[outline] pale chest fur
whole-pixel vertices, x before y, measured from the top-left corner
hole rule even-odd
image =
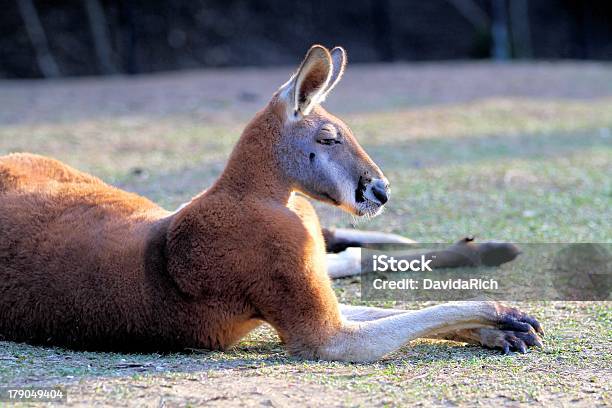
[[[302,223],[302,226],[311,244],[312,250],[307,254],[313,270],[323,271],[327,277],[327,272],[325,242],[322,233],[318,217],[313,207],[307,199],[300,195],[294,194],[289,201],[288,208],[298,216]]]

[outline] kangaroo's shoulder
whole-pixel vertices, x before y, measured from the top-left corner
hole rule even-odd
[[[216,192],[212,193],[206,192],[197,199],[180,207],[176,212],[171,228],[171,232],[179,233],[183,231],[193,233],[205,234],[209,237],[214,237],[228,242],[234,239],[247,239],[253,242],[259,237],[269,237],[285,231],[293,233],[303,227],[304,223],[302,219],[294,209],[286,206],[269,203],[264,200],[237,200],[230,195]]]
[[[302,252],[304,248],[312,246],[313,241],[323,241],[321,230],[313,208],[303,197],[291,199],[289,205],[282,205],[264,200],[236,200],[230,195],[220,192],[207,192],[175,213],[168,232],[171,247],[175,244],[188,241],[191,248],[196,247],[201,249],[202,254],[210,255],[218,251],[225,253],[234,251],[266,253],[270,251],[281,251],[286,254]]]
[[[264,201],[253,204],[251,208],[244,208],[249,212],[244,214],[245,219],[249,219],[252,229],[259,232],[264,243],[271,247],[280,247],[284,252],[291,251],[300,254],[306,249],[323,240],[321,229],[317,215],[313,207],[304,196],[292,195],[286,206],[272,204]]]
[[[324,244],[320,229],[307,223],[293,208],[261,199],[235,200],[223,191],[204,194],[172,215],[172,220],[168,226],[165,251],[167,258],[168,272],[182,292],[196,296],[204,291],[214,291],[218,282],[223,281],[245,282],[262,279],[272,273],[281,274],[290,273],[295,274],[306,265],[312,265],[317,256],[324,256]]]

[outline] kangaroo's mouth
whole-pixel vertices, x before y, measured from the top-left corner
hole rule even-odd
[[[340,202],[334,198],[329,194],[324,192],[320,193],[319,194],[319,195],[328,200],[335,205],[338,206],[340,205]]]
[[[341,201],[335,198],[329,193],[323,191],[317,190],[313,191],[309,193],[305,193],[309,196],[314,199],[329,203],[335,206],[339,206],[341,205]]]

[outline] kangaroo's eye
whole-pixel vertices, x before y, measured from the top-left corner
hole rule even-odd
[[[342,143],[342,139],[340,133],[335,130],[337,129],[332,129],[331,131],[325,130],[320,132],[317,138],[317,143],[324,145],[331,145],[338,144]]]

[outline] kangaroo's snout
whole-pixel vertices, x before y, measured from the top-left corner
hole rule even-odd
[[[390,190],[388,181],[384,178],[376,178],[372,179],[360,177],[357,188],[355,192],[355,200],[358,205],[363,207],[360,215],[367,214],[376,215],[386,203],[389,199]]]
[[[374,179],[370,184],[370,186],[373,196],[379,201],[382,206],[388,201],[389,197],[389,184],[386,180],[380,179]]]

